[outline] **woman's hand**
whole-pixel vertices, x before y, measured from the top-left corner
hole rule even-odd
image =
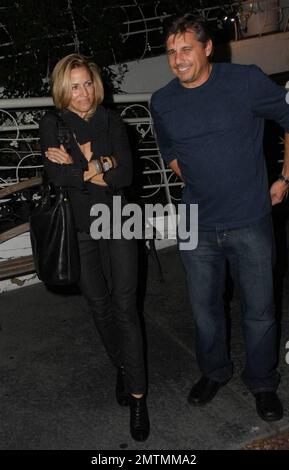
[[[63,145],[61,145],[60,148],[53,147],[49,147],[47,151],[45,152],[45,156],[51,161],[55,163],[62,164],[72,164],[73,160],[71,156],[67,153]]]
[[[91,178],[90,178],[89,182],[90,182],[97,185],[102,186],[107,186],[107,184],[103,179],[103,173],[95,175]]]

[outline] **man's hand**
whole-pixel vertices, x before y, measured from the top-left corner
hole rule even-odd
[[[288,186],[284,181],[278,180],[277,181],[273,183],[270,189],[270,193],[272,205],[273,206],[277,204],[282,202],[284,198],[287,195],[289,188]]]
[[[284,198],[288,194],[289,186],[286,182],[287,181],[277,180],[271,187],[270,191],[272,204],[273,205],[280,203]],[[288,179],[289,171],[289,133],[285,131],[284,148],[284,158],[283,167],[281,171],[281,175]]]
[[[63,145],[61,145],[60,148],[53,147],[49,147],[45,153],[45,156],[51,161],[55,163],[62,164],[72,164],[73,160],[71,156],[67,153]]]
[[[172,160],[169,164],[169,166],[174,172],[175,173],[176,173],[178,177],[184,181],[182,176],[181,171],[179,167],[177,159]]]

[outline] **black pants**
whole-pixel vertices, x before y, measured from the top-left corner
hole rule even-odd
[[[146,392],[146,379],[143,352],[143,343],[138,314],[136,306],[137,270],[137,245],[135,240],[94,240],[86,233],[78,233],[81,267],[80,288],[92,311],[96,326],[108,354],[115,367],[124,366],[129,393],[141,394]],[[107,272],[110,267],[111,289],[107,278]]]

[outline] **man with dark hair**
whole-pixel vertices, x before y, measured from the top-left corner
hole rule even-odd
[[[283,415],[282,405],[276,393],[279,382],[279,375],[277,371],[277,340],[273,296],[272,268],[274,253],[271,214],[271,206],[282,201],[289,188],[289,106],[286,101],[286,91],[276,85],[256,65],[212,64],[209,60],[213,46],[212,41],[202,22],[191,15],[185,15],[172,23],[165,38],[169,65],[176,78],[152,95],[151,110],[160,151],[165,161],[185,182],[182,201],[189,208],[189,204],[198,204],[199,221],[197,249],[180,251],[186,271],[191,302],[196,328],[196,354],[202,377],[192,388],[188,398],[189,403],[198,406],[206,404],[213,399],[219,388],[231,379],[233,368],[228,354],[226,325],[222,295],[224,290],[225,264],[227,259],[235,283],[239,288],[243,314],[246,360],[242,375],[243,381],[255,397],[257,413],[266,421],[280,420]],[[263,155],[263,131],[265,118],[273,119],[285,129],[285,155],[282,173],[269,191],[265,161]]]

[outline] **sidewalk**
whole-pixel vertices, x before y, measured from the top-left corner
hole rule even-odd
[[[280,369],[282,376],[279,393],[285,407],[285,416],[281,421],[270,424],[263,421],[256,415],[254,399],[242,383],[239,377],[243,362],[243,346],[240,309],[236,298],[232,303],[232,356],[235,366],[233,379],[221,389],[215,399],[205,407],[195,409],[187,404],[186,397],[192,385],[198,379],[199,374],[193,352],[193,326],[183,270],[176,248],[169,248],[159,254],[166,282],[160,282],[155,264],[150,259],[148,282],[144,307],[147,341],[149,380],[150,387],[148,401],[151,417],[151,435],[145,443],[135,443],[129,435],[129,412],[117,405],[114,395],[115,373],[108,360],[95,330],[93,322],[81,298],[77,295],[61,295],[50,292],[41,284],[0,294],[0,376],[1,380],[0,399],[0,449],[116,449],[158,449],[163,450],[238,449],[247,443],[260,438],[273,435],[289,427],[289,366],[285,361],[286,350],[285,345],[289,338],[289,278],[285,283],[280,360]]]

